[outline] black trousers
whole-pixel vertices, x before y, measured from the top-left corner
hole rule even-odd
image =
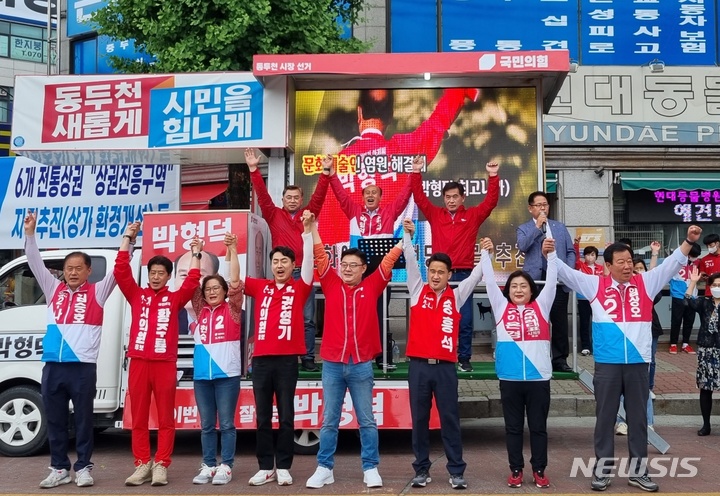
[[[578,299],[579,331],[581,347],[580,349],[587,349],[592,351],[591,327],[592,321],[592,309],[589,301],[584,299]]]
[[[568,310],[569,294],[564,291],[562,287],[558,286],[551,310],[550,314],[552,359],[553,367],[562,364],[566,364],[569,353],[568,320]]]
[[[416,473],[422,470],[429,470],[431,465],[430,458],[430,434],[429,423],[433,396],[439,414],[441,429],[441,436],[447,461],[446,468],[451,475],[464,474],[466,464],[462,458],[462,447],[458,403],[458,380],[455,362],[445,362],[433,365],[425,360],[411,358],[409,365],[409,392],[412,426],[412,444],[415,460],[412,465]]]
[[[671,298],[671,321],[670,344],[678,344],[678,340],[682,323],[682,343],[685,344],[690,342],[690,338],[695,319],[695,312],[690,306],[685,304],[684,299],[676,298]]]
[[[48,437],[51,456],[51,466],[56,469],[70,470],[71,466],[68,454],[69,446],[69,401],[73,402],[75,426],[77,459],[73,466],[74,470],[78,471],[92,464],[91,459],[94,446],[94,423],[93,406],[96,390],[97,367],[95,363],[65,362],[46,362],[42,370],[41,393],[48,423]]]
[[[294,447],[294,400],[298,376],[297,355],[281,355],[277,356],[267,356],[253,357],[252,380],[254,397],[256,405],[257,430],[256,435],[256,454],[260,470],[272,470],[275,466],[279,469],[290,469],[293,461]],[[274,446],[272,425],[273,403],[274,397],[277,404],[279,427],[276,449]]]
[[[598,464],[603,463],[607,473],[612,465],[612,461],[605,461],[614,457],[614,428],[620,403],[620,396],[624,394],[624,404],[628,429],[628,447],[630,457],[638,460],[635,467],[628,467],[631,474],[638,468],[643,460],[647,462],[648,451],[647,446],[647,403],[649,394],[648,381],[648,363],[620,364],[596,363],[593,383],[596,402],[596,423],[594,435],[595,456]]]
[[[500,389],[506,435],[506,445],[510,470],[520,470],[524,469],[523,442],[525,417],[527,414],[527,421],[530,434],[531,457],[530,461],[533,471],[545,470],[547,463],[547,420],[550,402],[550,381],[514,381],[500,380]]]

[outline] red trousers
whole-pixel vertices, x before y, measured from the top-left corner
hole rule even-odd
[[[171,463],[171,458],[174,447],[175,431],[174,411],[177,379],[177,367],[175,361],[155,361],[136,358],[131,358],[130,362],[128,383],[132,421],[132,450],[136,465],[145,464],[151,461],[150,434],[148,426],[151,404],[153,395],[157,413],[158,429],[158,445],[154,461],[168,467]]]

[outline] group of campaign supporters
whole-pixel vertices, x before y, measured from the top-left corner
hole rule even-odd
[[[67,427],[67,400],[74,403],[79,457],[74,467],[77,486],[92,486],[92,403],[103,303],[117,283],[129,302],[133,316],[127,353],[130,360],[128,384],[135,472],[125,480],[127,485],[167,485],[173,449],[179,311],[190,301],[198,318],[194,329],[194,391],[201,423],[202,464],[192,483],[226,484],[232,479],[236,439],[235,420],[241,377],[241,311],[244,295],[253,297],[255,321],[251,368],[257,420],[256,451],[259,469],[249,480],[249,485],[293,484],[294,401],[299,365],[306,370],[318,370],[314,353],[315,340],[313,275],[317,274],[325,299],[325,319],[320,351],[323,395],[323,416],[316,470],[305,483],[311,489],[334,483],[334,457],[345,394],[349,391],[359,427],[363,481],[369,488],[380,487],[378,432],[372,408],[373,362],[382,351],[377,302],[390,281],[394,264],[404,253],[410,299],[407,346],[414,477],[412,487],[424,487],[430,482],[429,425],[433,397],[438,408],[449,483],[453,489],[467,489],[458,408],[458,371],[471,371],[472,291],[484,278],[497,328],[496,367],[505,422],[510,488],[523,486],[523,431],[526,416],[530,433],[532,484],[547,489],[547,422],[552,372],[568,371],[567,295],[571,289],[585,295],[591,306],[597,425],[593,441],[597,460],[613,458],[613,428],[621,396],[625,395],[630,455],[639,462],[627,483],[648,491],[658,490],[641,461],[647,459],[648,364],[651,356],[652,299],[683,266],[702,229],[691,225],[685,241],[657,269],[634,273],[632,249],[618,242],[604,249],[605,274],[575,271],[575,248],[564,224],[548,219],[549,203],[544,192],[535,192],[527,198],[531,220],[517,228],[518,245],[525,253],[525,268],[510,274],[502,290],[494,280],[492,239],[481,238],[481,262],[475,265],[474,252],[480,226],[496,206],[499,198],[499,164],[487,163],[488,193],[482,204],[466,209],[464,185],[452,181],[443,186],[443,207],[432,205],[422,190],[423,157],[416,157],[403,195],[389,206],[382,205],[382,190],[374,184],[363,189],[363,204],[353,204],[338,187],[332,156],[324,159],[322,176],[306,208],[301,188],[291,185],[284,188],[281,208],[273,204],[258,171],[259,158],[251,148],[244,152],[263,217],[267,220],[272,237],[271,279],[240,278],[236,234],[225,234],[229,275],[199,276],[204,243],[196,237],[190,244],[190,271],[177,291],[167,288],[174,265],[163,255],[148,260],[148,287],[137,286],[129,264],[140,223],[127,225],[113,271],[97,284],[89,283],[90,259],[80,251],[66,257],[63,283],[47,273],[34,242],[35,218],[31,212],[25,220],[26,251],[48,302],[48,335],[44,349],[43,396],[46,407],[65,411],[50,423],[51,473],[39,486],[47,489],[71,482]],[[337,196],[347,217],[362,226],[364,237],[392,237],[394,224],[411,196],[430,224],[433,250],[427,262],[427,281],[423,281],[413,242],[416,227],[411,219],[402,219],[403,236],[370,274],[367,255],[355,247],[343,251],[337,270],[332,267],[316,226],[329,185]],[[152,398],[157,408],[158,444],[154,457],[150,449],[148,421]],[[609,486],[612,467],[600,466],[594,472],[590,487],[602,491]],[[277,407],[279,426],[276,439],[272,430],[273,402]],[[77,318],[79,305],[88,305],[91,310]],[[75,383],[82,376],[84,388]]]

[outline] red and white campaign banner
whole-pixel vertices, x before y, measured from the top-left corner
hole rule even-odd
[[[480,52],[448,53],[374,53],[352,54],[260,55],[254,55],[253,60],[253,74],[259,76],[301,74],[352,74],[375,75],[401,75],[430,73],[435,75],[450,74],[536,72],[568,72],[570,60],[568,50],[546,51]]]
[[[378,381],[373,390],[373,413],[379,429],[410,429],[412,425],[409,404],[409,388],[406,382],[386,382]],[[319,429],[322,424],[324,400],[321,385],[312,386],[299,383],[296,390],[294,405],[295,409],[295,429]],[[177,388],[174,414],[176,429],[200,429],[200,421],[193,388]],[[256,411],[251,383],[247,382],[241,388],[235,420],[236,428],[241,429],[256,429]],[[340,420],[340,428],[353,429],[358,427],[356,416],[349,392],[345,393]],[[123,415],[123,428],[131,428],[132,424],[129,393],[125,399]],[[150,409],[149,427],[157,430],[158,424],[154,399]],[[437,408],[431,408],[430,427],[436,430],[440,426]],[[273,426],[278,427],[277,410],[273,407]]]
[[[127,150],[247,147],[286,147],[286,80],[278,79],[263,85],[249,72],[145,75],[87,75],[17,76],[15,86],[11,147],[15,152],[40,151]]]

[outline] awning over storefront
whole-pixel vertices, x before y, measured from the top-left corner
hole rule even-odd
[[[624,191],[628,191],[649,190],[653,191],[662,190],[703,190],[707,191],[720,189],[720,174],[711,172],[656,172],[645,171],[641,172],[621,172],[621,186]]]
[[[557,172],[546,172],[546,181],[545,192],[551,194],[557,192],[557,186],[558,176]]]
[[[183,186],[181,189],[181,210],[208,210],[211,199],[225,192],[228,187],[228,183],[225,182],[221,183],[217,183]]]

